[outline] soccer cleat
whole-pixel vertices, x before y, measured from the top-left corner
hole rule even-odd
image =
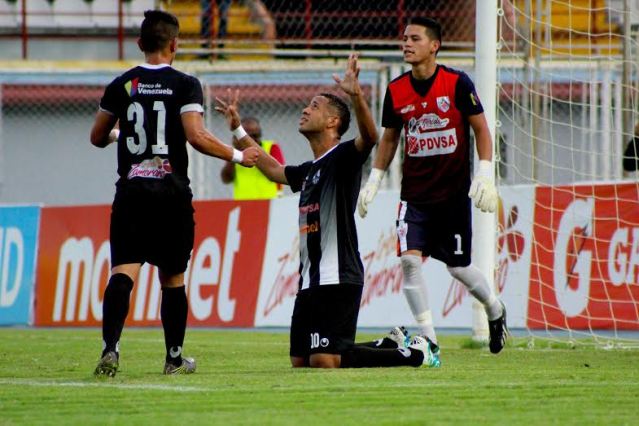
[[[192,358],[182,357],[182,363],[178,366],[177,366],[169,362],[165,362],[164,371],[162,372],[166,375],[187,374],[195,373],[196,368],[196,361]]]
[[[119,366],[119,358],[117,353],[113,351],[109,351],[101,358],[94,372],[94,376],[101,376],[114,377],[116,373]]]
[[[440,347],[431,340],[429,338],[425,338],[428,342],[430,350],[431,350],[432,358],[430,367],[432,367],[437,368],[441,366],[440,355]]]
[[[397,327],[393,327],[389,332],[387,336],[383,338],[376,341],[376,345],[379,347],[386,347],[391,348],[394,344],[398,348],[405,348],[409,346],[410,342],[410,336],[406,328],[402,326]]]
[[[441,363],[439,357],[439,347],[426,337],[420,336],[418,335],[413,337],[411,342],[408,348],[412,350],[417,350],[423,353],[424,357],[421,365],[426,366],[432,368],[437,368],[441,366]],[[434,355],[432,350],[433,346],[437,348],[437,355]]]
[[[502,308],[502,315],[498,318],[489,322],[489,348],[491,353],[496,354],[500,352],[504,347],[509,333],[508,330],[506,320],[506,309],[504,304],[500,301]]]

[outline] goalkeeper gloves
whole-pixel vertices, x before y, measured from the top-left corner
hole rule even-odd
[[[475,206],[483,212],[493,213],[496,209],[498,200],[498,195],[493,180],[493,170],[491,162],[486,160],[480,160],[478,170],[472,182],[468,195],[474,202]]]
[[[359,215],[363,218],[367,215],[368,206],[373,200],[376,195],[384,175],[384,171],[376,168],[372,168],[371,172],[367,181],[363,189],[360,191],[358,203],[358,209]]]

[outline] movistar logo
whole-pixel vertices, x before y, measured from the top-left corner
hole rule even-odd
[[[127,93],[131,97],[132,97],[137,94],[138,90],[138,86],[139,78],[136,78],[127,82],[126,82],[124,86]]]

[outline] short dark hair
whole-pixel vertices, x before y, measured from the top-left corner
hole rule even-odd
[[[408,25],[417,25],[425,27],[428,37],[433,40],[438,40],[441,45],[442,39],[442,29],[440,24],[436,20],[426,17],[414,17],[410,19]]]
[[[171,40],[177,37],[179,32],[179,23],[177,18],[173,14],[159,10],[147,10],[144,14],[144,19],[141,26],[140,32],[141,48],[146,53],[153,53],[165,48]]]
[[[338,128],[338,135],[341,137],[348,130],[350,123],[350,113],[349,108],[345,101],[339,97],[333,94],[327,93],[322,93],[319,95],[327,98],[329,106],[335,109],[340,120],[340,124]]]

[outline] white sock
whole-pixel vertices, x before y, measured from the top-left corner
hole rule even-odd
[[[489,286],[487,280],[478,268],[472,264],[465,267],[448,267],[448,270],[453,277],[461,282],[475,298],[483,304],[487,314],[488,320],[494,320],[498,318],[502,315],[502,307],[499,301]]]
[[[404,294],[419,328],[421,334],[427,337],[435,343],[437,342],[436,334],[434,329],[431,310],[430,309],[426,285],[421,272],[422,260],[420,256],[412,255],[401,255],[401,263],[404,276],[403,287]]]

